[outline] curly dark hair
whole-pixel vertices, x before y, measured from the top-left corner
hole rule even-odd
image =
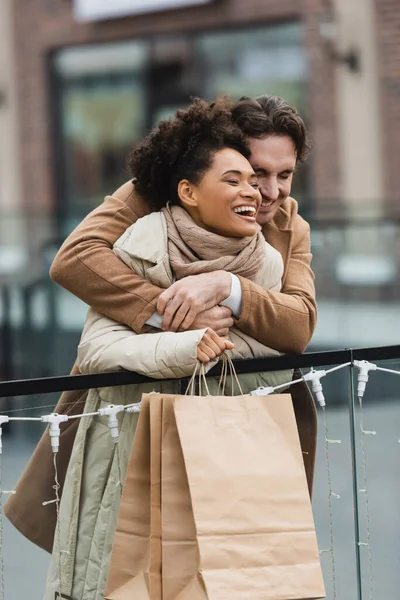
[[[261,138],[271,135],[287,135],[291,137],[295,145],[297,160],[301,162],[305,161],[311,149],[311,143],[308,134],[306,124],[295,108],[291,106],[284,100],[278,96],[265,95],[255,98],[243,97],[233,106],[232,111],[233,120],[248,137]]]
[[[220,98],[211,104],[196,97],[191,105],[185,109],[176,111],[175,116],[163,121],[140,143],[134,147],[128,158],[127,163],[135,180],[135,190],[157,211],[168,203],[180,204],[177,188],[180,180],[186,179],[196,185],[211,166],[215,153],[225,148],[232,148],[249,159],[250,151],[246,136],[232,120],[232,101],[227,98]]]

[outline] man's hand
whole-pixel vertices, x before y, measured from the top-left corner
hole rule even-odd
[[[226,350],[230,350],[234,348],[234,344],[230,341],[222,338],[215,333],[212,329],[207,329],[199,343],[197,349],[197,359],[203,363],[207,363],[220,356]]]
[[[202,312],[197,315],[189,329],[194,330],[202,329],[208,327],[221,337],[227,337],[230,329],[235,324],[232,315],[232,311],[228,307],[220,306],[216,306]]]
[[[229,273],[225,271],[215,271],[215,272],[186,277],[174,283],[160,295],[157,305],[157,312],[163,316],[162,329],[170,331],[188,330],[192,325],[197,315],[206,310],[214,307],[227,298],[231,294],[232,279]]]

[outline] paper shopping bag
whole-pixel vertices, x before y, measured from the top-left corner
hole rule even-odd
[[[157,394],[152,394],[150,404],[150,537],[149,560],[149,584],[150,600],[162,600],[162,592],[161,571],[162,567],[161,540],[161,475],[162,441],[163,403],[162,397]]]
[[[160,476],[162,404],[156,394],[142,395],[142,405],[122,495],[105,596],[106,600],[154,600],[161,600],[161,555]]]
[[[162,578],[163,600],[177,600],[183,598],[190,598],[190,600],[207,600],[207,595],[201,577],[197,576],[200,564],[200,558],[195,524],[185,463],[177,428],[174,411],[174,396],[163,396],[162,456],[161,471],[162,556]]]
[[[273,396],[205,397],[185,396],[163,397],[163,432],[161,473],[162,557],[163,600],[249,600],[298,600],[324,598],[325,594],[314,525],[299,439],[290,395]]]

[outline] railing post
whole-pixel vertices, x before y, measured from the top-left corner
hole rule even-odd
[[[11,307],[10,288],[5,284],[0,287],[3,313],[1,328],[1,346],[2,362],[1,369],[4,380],[12,380],[13,376],[13,351],[12,342],[11,319]]]
[[[359,492],[358,488],[357,467],[357,455],[356,440],[355,417],[354,385],[353,376],[353,356],[351,356],[351,360],[352,364],[349,368],[349,413],[350,435],[351,456],[352,464],[353,499],[354,517],[355,552],[356,558],[357,595],[357,600],[362,600],[362,581],[361,558],[360,551],[359,512],[359,507],[358,496]]]

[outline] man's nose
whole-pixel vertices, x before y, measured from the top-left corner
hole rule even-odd
[[[279,196],[279,188],[278,183],[276,179],[269,180],[265,181],[265,180],[261,182],[261,187],[260,185],[261,192],[263,196],[268,198],[271,200],[277,200]]]

